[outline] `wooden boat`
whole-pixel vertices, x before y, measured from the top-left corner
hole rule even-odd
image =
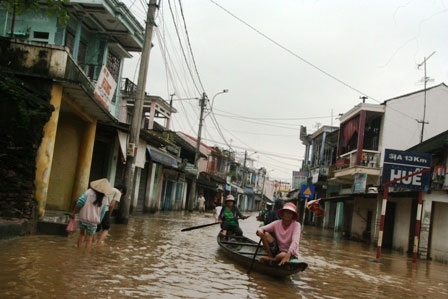
[[[264,221],[265,215],[263,214],[261,215],[257,215],[256,217],[257,221],[259,221],[263,222]]]
[[[253,259],[258,243],[244,236],[236,237],[238,236],[229,236],[228,238],[218,235],[217,240],[220,247],[225,254],[239,264],[249,269]],[[257,255],[253,263],[251,270],[277,277],[284,277],[303,271],[308,267],[307,263],[294,259],[280,267],[277,262],[259,262],[259,257],[267,255],[261,243],[261,245],[257,252]]]

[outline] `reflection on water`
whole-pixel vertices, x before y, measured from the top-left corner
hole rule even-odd
[[[90,253],[75,248],[77,235],[68,238],[53,236],[31,236],[9,240],[0,241],[0,298],[79,298],[86,297],[107,298],[138,297],[159,298],[258,298],[275,298],[295,296],[301,298],[448,298],[448,265],[423,261],[413,264],[410,258],[400,254],[383,252],[380,263],[370,262],[375,256],[375,248],[359,243],[342,240],[331,232],[306,226],[302,238],[300,252],[309,266],[307,270],[285,279],[275,279],[253,271],[248,277],[246,269],[233,263],[220,251],[216,242],[218,225],[185,232],[179,231],[183,228],[214,222],[211,214],[202,215],[185,212],[168,212],[152,215],[136,216],[130,219],[129,225],[113,225],[110,236],[103,247],[96,247]],[[240,223],[246,235],[257,241],[255,231],[258,225],[254,215]]]

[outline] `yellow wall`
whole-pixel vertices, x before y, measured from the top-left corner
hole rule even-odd
[[[52,210],[69,211],[79,196],[87,189],[93,152],[97,121],[91,117],[69,96],[63,93],[63,87],[57,83],[53,85],[51,104],[56,108],[49,121],[44,128],[44,137],[38,150],[36,180],[35,178],[36,192],[36,199],[39,204],[39,215],[43,216],[46,210]]]
[[[44,135],[41,143],[38,149],[36,161],[35,195],[36,200],[38,203],[39,215],[42,216],[44,215],[49,184],[49,180],[51,171],[54,147],[59,117],[60,107],[62,99],[62,85],[55,83],[52,88],[50,103],[54,106],[55,110],[51,115],[50,119],[44,127]]]
[[[74,204],[79,197],[88,187],[91,164],[96,130],[97,121],[86,114],[74,100],[67,95],[64,95],[59,121],[55,144],[55,148],[51,173],[46,209],[68,211],[72,209]]]
[[[48,193],[46,209],[55,210],[69,210],[70,206],[73,186],[76,179],[76,173],[79,153],[82,140],[82,133],[86,125],[77,117],[72,113],[62,112],[60,115],[60,119],[58,127],[58,131],[56,137],[55,146]]]
[[[79,153],[76,174],[76,180],[75,180],[72,192],[72,207],[76,202],[77,198],[89,187],[89,179],[91,170],[91,166],[93,154],[94,145],[96,133],[96,128],[97,122],[96,120],[88,122],[83,133]]]

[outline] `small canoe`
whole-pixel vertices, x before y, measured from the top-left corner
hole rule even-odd
[[[223,252],[230,258],[242,266],[249,269],[256,250],[258,245],[258,243],[246,237],[242,236],[238,237],[234,236],[227,238],[218,235],[217,240],[218,243]],[[259,257],[267,255],[262,245],[261,245],[257,252],[257,255],[253,263],[251,270],[277,277],[285,277],[303,271],[307,268],[308,264],[297,259],[293,259],[289,262],[279,267],[278,263],[270,262],[259,262]]]

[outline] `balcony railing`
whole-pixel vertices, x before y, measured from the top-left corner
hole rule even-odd
[[[123,92],[132,93],[136,93],[137,87],[137,85],[133,82],[127,78],[123,78],[121,79],[120,90]]]
[[[14,72],[23,73],[60,80],[79,83],[85,89],[87,93],[93,95],[94,88],[94,84],[89,77],[84,71],[82,67],[76,62],[66,48],[60,46],[44,44],[19,40],[15,39],[11,40],[7,38],[1,38],[0,42],[6,50],[2,58],[11,59],[7,57],[13,57],[14,59],[5,64]],[[0,62],[3,62],[0,57]]]
[[[357,167],[376,168],[380,168],[380,152],[371,150],[362,150],[360,165],[356,165],[356,161],[357,149],[352,151],[344,154],[340,156],[336,161],[335,166],[337,170],[348,168]]]

